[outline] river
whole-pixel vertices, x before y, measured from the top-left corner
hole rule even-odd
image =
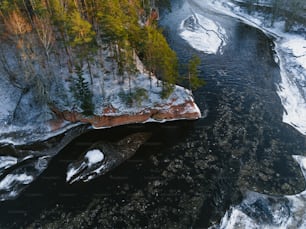
[[[204,228],[214,225],[217,229],[219,224],[224,228],[230,228],[223,217],[228,218],[237,209],[245,212],[246,217],[241,217],[241,228],[248,228],[243,221],[252,222],[257,225],[273,224],[273,213],[267,211],[269,204],[278,202],[276,196],[286,203],[284,195],[293,195],[305,190],[305,180],[302,172],[292,155],[305,155],[306,137],[292,127],[282,121],[283,107],[277,92],[277,86],[281,79],[279,66],[275,61],[274,40],[258,29],[246,24],[240,20],[194,5],[193,1],[178,0],[172,2],[172,11],[162,15],[160,22],[170,45],[177,53],[181,63],[186,63],[194,54],[201,58],[200,75],[206,80],[206,85],[194,92],[195,99],[205,117],[197,121],[180,121],[163,124],[132,125],[104,130],[89,131],[74,140],[57,155],[39,178],[16,199],[0,203],[1,228],[37,227],[62,228]],[[103,140],[114,141],[132,133],[146,130],[152,133],[151,139],[139,149],[136,155],[108,174],[85,184],[78,183],[70,185],[65,182],[65,175],[68,163],[75,159],[95,141]],[[193,15],[213,21],[223,29],[223,38],[222,49],[212,50],[209,54],[199,50],[198,43],[192,46],[183,32],[182,24],[195,34],[199,28],[192,19]],[[259,205],[254,204],[250,199],[262,200]],[[305,204],[303,198],[299,198],[300,204]]]

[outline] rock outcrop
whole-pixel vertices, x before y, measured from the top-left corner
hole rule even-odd
[[[55,130],[61,128],[62,124],[66,121],[74,123],[77,122],[88,123],[92,125],[96,129],[113,127],[128,124],[136,123],[157,122],[161,122],[177,120],[185,119],[186,120],[195,120],[201,118],[201,113],[199,109],[191,97],[180,104],[173,100],[172,102],[164,104],[158,104],[153,107],[145,107],[137,112],[129,113],[122,112],[118,110],[113,107],[108,107],[103,110],[102,115],[98,115],[86,116],[80,113],[73,111],[66,110],[62,111],[55,107],[50,108],[56,115],[56,120],[52,120],[49,122],[51,130]]]
[[[116,167],[134,155],[141,145],[145,143],[151,136],[151,133],[147,132],[142,132],[129,135],[119,141],[114,143],[110,142],[96,142],[84,153],[81,156],[78,160],[71,162],[68,166],[66,180],[69,184],[80,181],[87,182],[95,178],[108,172]]]

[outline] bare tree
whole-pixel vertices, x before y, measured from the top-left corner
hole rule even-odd
[[[30,24],[28,22],[22,15],[19,10],[14,10],[7,16],[9,17],[4,18],[5,26],[6,24],[6,29],[12,34],[19,38],[20,36],[32,30],[32,28]]]
[[[50,53],[53,47],[54,41],[55,41],[54,36],[54,35],[50,19],[49,17],[35,17],[34,20],[35,28],[39,39],[44,49],[48,62],[50,58]]]

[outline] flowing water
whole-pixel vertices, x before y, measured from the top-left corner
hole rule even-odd
[[[303,211],[292,207],[305,205],[304,194],[294,195],[305,190],[305,180],[301,169],[306,170],[303,157],[299,157],[300,167],[292,155],[305,155],[306,141],[305,137],[292,127],[282,122],[283,107],[276,91],[280,76],[280,69],[275,61],[274,40],[259,30],[236,19],[195,6],[191,1],[173,1],[172,12],[165,13],[160,21],[171,47],[176,51],[181,62],[186,63],[191,56],[198,55],[201,59],[200,74],[205,79],[207,84],[195,92],[195,99],[205,117],[195,122],[183,121],[161,124],[132,125],[105,130],[91,131],[75,139],[54,158],[45,172],[15,200],[0,203],[0,226],[4,228],[36,227],[63,228],[168,228],[205,228],[218,224],[223,217],[222,223],[215,227],[228,228],[238,222],[233,228],[249,228],[248,224],[260,229],[264,225],[280,226],[292,213],[296,219],[300,219],[300,228],[303,228]],[[96,141],[115,141],[129,134],[144,131],[153,133],[151,139],[138,150],[137,154],[119,167],[106,175],[85,184],[79,183],[70,185],[65,182],[68,163],[74,160]],[[217,49],[215,54],[206,54],[196,45],[191,45],[188,39],[198,32],[205,33],[198,24],[202,17],[206,18],[205,22],[215,21],[222,32],[222,50]],[[236,222],[231,221],[231,216],[236,216]],[[183,33],[186,28],[189,32]]]

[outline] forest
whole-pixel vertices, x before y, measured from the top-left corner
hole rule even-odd
[[[75,98],[83,100],[83,110],[92,110],[90,85],[94,76],[93,68],[97,68],[97,62],[102,70],[106,58],[111,59],[116,63],[115,74],[123,77],[135,75],[136,70],[135,61],[136,55],[143,62],[147,70],[163,81],[163,96],[167,96],[171,91],[172,85],[178,81],[178,61],[175,53],[169,46],[157,24],[157,16],[151,0],[105,0],[101,1],[93,0],[0,0],[0,29],[1,33],[0,56],[0,62],[3,67],[0,71],[1,77],[4,77],[24,93],[30,90],[35,90],[35,97],[39,103],[46,104],[50,101],[50,92],[52,87],[65,74],[72,75],[68,80],[75,81],[74,85],[70,90],[79,90],[75,94]],[[91,80],[87,82],[82,74],[85,65]],[[194,68],[191,81],[200,85],[200,81],[196,80],[196,69]],[[161,5],[168,6],[169,1],[159,1]],[[61,92],[60,85],[56,85],[60,94]],[[111,58],[108,53],[112,53]]]

